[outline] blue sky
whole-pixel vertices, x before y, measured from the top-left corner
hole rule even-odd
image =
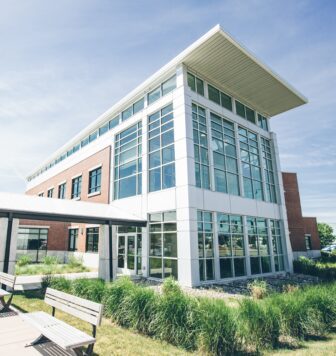
[[[248,0],[214,1],[151,1],[68,0],[48,1],[43,0],[7,1],[0,0],[0,191],[24,192],[26,175],[50,154],[131,90],[217,23],[306,96],[309,100],[309,104],[271,119],[272,130],[277,132],[283,170],[298,172],[303,210],[305,214],[336,225],[336,146],[335,142],[336,82],[336,26],[335,15],[336,5],[335,1]]]

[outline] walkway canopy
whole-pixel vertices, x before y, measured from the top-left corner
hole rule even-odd
[[[0,193],[0,271],[8,272],[10,263],[15,263],[16,247],[16,236],[15,225],[17,229],[19,219],[54,221],[104,225],[108,227],[108,241],[103,242],[107,251],[101,252],[107,255],[109,262],[109,279],[113,279],[112,256],[112,225],[117,225],[145,227],[147,223],[146,220],[140,218],[126,211],[121,210],[109,204],[93,203],[70,200],[56,199],[25,195],[8,193]]]

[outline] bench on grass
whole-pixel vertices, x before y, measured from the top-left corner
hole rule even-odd
[[[0,271],[0,313],[4,312],[8,312],[12,301],[14,288],[16,279],[16,276],[11,275]],[[4,289],[2,289],[2,285],[4,285],[11,288],[13,290],[9,292]],[[9,296],[9,298],[7,302],[5,302],[4,298],[6,297]]]
[[[25,347],[36,345],[43,342],[49,341],[53,342],[65,350],[73,353],[76,355],[92,355],[94,345],[96,341],[96,327],[100,325],[102,318],[103,306],[97,303],[49,288],[45,292],[45,303],[52,306],[52,315],[42,312],[34,312],[22,315],[22,318],[28,322],[39,331],[41,335]],[[66,323],[55,318],[55,308],[87,322],[92,325],[92,336],[85,333]],[[86,350],[82,351],[82,346],[87,346]]]

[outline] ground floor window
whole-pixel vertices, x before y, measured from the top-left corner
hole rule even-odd
[[[95,227],[91,228],[87,228],[86,231],[86,252],[98,252],[99,233],[99,229],[98,227]]]
[[[149,216],[149,276],[155,278],[163,279],[172,276],[176,279],[178,279],[178,263],[177,258],[178,254],[177,247],[177,236],[176,211],[169,211],[167,212],[151,214]]]
[[[197,211],[198,233],[198,241],[199,261],[199,265],[200,281],[215,280],[214,265],[214,255],[213,232],[213,215],[211,212],[201,211]]]
[[[78,228],[72,228],[74,229],[69,229],[69,233],[68,250],[71,251],[77,251],[78,232]]]
[[[305,234],[305,242],[306,250],[309,251],[312,249],[311,236],[310,234]]]
[[[123,269],[127,269],[134,272],[135,274],[140,275],[142,274],[142,237],[141,228],[137,227],[130,227],[118,226],[118,268]]]
[[[270,226],[272,237],[273,252],[274,264],[274,268],[276,272],[285,270],[284,269],[284,254],[283,245],[280,226],[280,222],[277,220],[270,220]]]
[[[267,223],[267,219],[261,218],[247,217],[248,234],[248,238],[250,257],[251,273],[252,275],[257,274],[268,273],[272,271],[271,266],[270,250],[268,232]]]
[[[238,277],[246,275],[246,267],[245,258],[244,241],[243,220],[242,216],[231,215],[219,213],[217,215],[217,226],[218,244],[220,263],[220,279]]]
[[[30,227],[32,228],[24,227],[19,227],[17,239],[17,255],[18,259],[21,255],[29,255],[33,262],[41,262],[46,255],[47,251],[48,229],[44,228],[38,228]]]

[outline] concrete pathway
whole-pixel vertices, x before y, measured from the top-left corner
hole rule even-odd
[[[22,356],[20,355],[28,356],[40,355],[42,354],[32,347],[25,348],[24,346],[39,336],[39,332],[32,328],[29,324],[25,322],[21,319],[20,315],[16,315],[14,316],[0,317],[0,355],[7,356]]]

